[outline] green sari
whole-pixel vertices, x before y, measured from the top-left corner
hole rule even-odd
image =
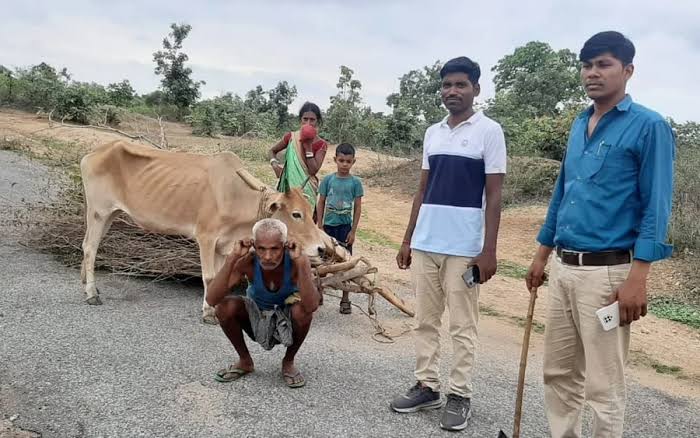
[[[300,188],[310,204],[313,210],[315,210],[319,183],[317,176],[310,176],[307,165],[304,159],[304,151],[298,139],[299,131],[293,131],[286,149],[285,156],[285,164],[277,186],[278,192],[285,192],[292,188]]]

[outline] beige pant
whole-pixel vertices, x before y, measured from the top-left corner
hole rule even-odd
[[[594,413],[593,438],[622,437],[626,396],[624,369],[629,347],[630,326],[621,327],[605,332],[594,312],[606,305],[613,291],[626,279],[631,265],[627,264],[601,267],[564,265],[555,254],[550,275],[543,365],[545,396],[545,406],[553,438],[581,437],[581,417],[584,400],[584,395]]]
[[[440,388],[439,372],[440,338],[441,319],[447,303],[449,315],[449,331],[453,347],[453,361],[451,366],[449,392],[465,397],[472,398],[472,372],[477,338],[478,306],[479,285],[468,289],[461,276],[468,268],[470,258],[432,253],[414,250],[411,268],[416,294],[415,328],[414,332],[416,356],[415,378],[437,392]]]

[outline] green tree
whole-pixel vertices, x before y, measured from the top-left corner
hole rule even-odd
[[[13,91],[15,78],[13,72],[9,69],[2,65],[0,65],[0,105],[14,103],[14,96]]]
[[[57,100],[54,108],[56,116],[64,120],[83,124],[98,123],[103,122],[97,118],[98,106],[108,102],[108,96],[105,88],[101,85],[94,83],[73,82],[64,87]]]
[[[269,108],[269,104],[268,100],[267,93],[260,84],[253,89],[249,90],[246,94],[246,97],[244,103],[247,108],[253,112],[256,113],[266,112]]]
[[[514,52],[501,58],[491,70],[496,73],[494,78],[496,97],[489,104],[490,113],[494,116],[505,115],[522,118],[528,117],[555,116],[566,110],[570,106],[577,106],[586,99],[579,78],[579,63],[575,54],[566,48],[555,52],[546,42],[532,41],[523,46],[516,48]]]
[[[492,69],[496,74],[494,78],[496,93],[494,97],[486,102],[485,112],[503,126],[510,155],[523,155],[538,156],[560,160],[566,147],[570,125],[577,112],[584,108],[585,94],[580,84],[579,73],[579,64],[575,54],[566,48],[555,52],[547,43],[532,41],[500,59]]]
[[[431,66],[425,66],[420,70],[412,70],[401,77],[400,80],[399,92],[391,94],[387,98],[387,105],[394,110],[400,108],[405,112],[417,119],[425,121],[428,125],[433,124],[442,119],[447,114],[442,105],[441,96],[441,87],[440,70],[442,66],[439,60]]]
[[[675,136],[678,149],[695,149],[700,151],[700,123],[690,121],[680,124],[669,118],[669,122],[674,131]]]
[[[126,107],[130,106],[133,102],[136,96],[135,91],[131,85],[129,80],[126,79],[120,82],[109,84],[106,89],[109,102],[115,106]]]
[[[153,58],[156,64],[155,73],[162,76],[161,84],[168,102],[174,104],[179,108],[182,116],[193,105],[200,96],[199,87],[206,83],[202,81],[195,81],[191,78],[192,70],[184,64],[190,59],[181,51],[183,42],[191,30],[191,26],[187,24],[180,25],[173,23],[169,35],[163,41],[164,50],[155,52]]]
[[[326,131],[334,142],[354,141],[353,137],[360,121],[362,99],[360,95],[360,91],[362,86],[360,81],[353,78],[354,71],[346,66],[341,66],[339,80],[337,84],[338,93],[330,98],[331,103],[327,112],[325,126]]]
[[[421,147],[424,133],[428,125],[425,121],[419,119],[407,109],[402,106],[397,106],[390,115],[386,117],[386,132],[383,141],[383,148],[400,152],[408,152]]]
[[[268,91],[270,110],[276,114],[277,120],[277,128],[282,130],[287,128],[289,117],[288,107],[294,100],[297,96],[297,90],[296,86],[290,86],[287,81],[280,81],[276,87]]]
[[[26,69],[17,69],[16,74],[15,89],[16,93],[15,98],[15,102],[20,106],[33,109],[43,109],[49,111],[54,109],[66,85],[70,81],[70,76],[65,68],[59,72],[55,68],[43,62]]]

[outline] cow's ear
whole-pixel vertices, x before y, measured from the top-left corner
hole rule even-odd
[[[273,201],[275,202],[270,203],[268,208],[268,212],[272,214],[278,211],[281,207],[281,203],[277,201]]]
[[[282,197],[275,197],[269,201],[267,208],[267,213],[271,215],[275,213],[280,210],[283,206],[283,202],[281,198]]]

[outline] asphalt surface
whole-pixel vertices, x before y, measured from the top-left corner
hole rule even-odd
[[[257,371],[234,383],[222,384],[212,380],[213,372],[235,360],[235,353],[218,327],[201,324],[201,288],[193,284],[159,283],[102,274],[97,278],[104,306],[87,306],[83,301],[78,271],[66,268],[50,257],[22,246],[17,240],[23,229],[16,224],[14,208],[23,202],[42,199],[52,191],[46,187],[46,169],[10,152],[0,150],[0,420],[15,416],[14,425],[50,437],[225,437],[229,436],[306,437],[417,437],[440,436],[495,437],[501,427],[510,435],[520,346],[499,336],[498,322],[484,317],[474,380],[473,416],[468,429],[457,435],[439,430],[439,411],[402,415],[389,411],[388,400],[412,385],[413,349],[410,335],[398,338],[394,344],[381,344],[372,340],[373,327],[356,309],[351,316],[338,315],[336,298],[329,297],[317,313],[309,335],[296,360],[308,380],[305,388],[289,389],[284,385],[279,368],[284,351],[279,346],[269,353],[250,343]],[[630,383],[625,437],[694,437],[700,429],[700,404]],[[541,358],[532,354],[528,368],[522,437],[547,437],[541,382]],[[399,319],[398,311],[377,299],[379,317]],[[451,348],[444,346],[442,374],[446,378]],[[590,436],[590,414],[586,414],[586,433]],[[367,299],[361,297],[354,300],[364,306]]]

